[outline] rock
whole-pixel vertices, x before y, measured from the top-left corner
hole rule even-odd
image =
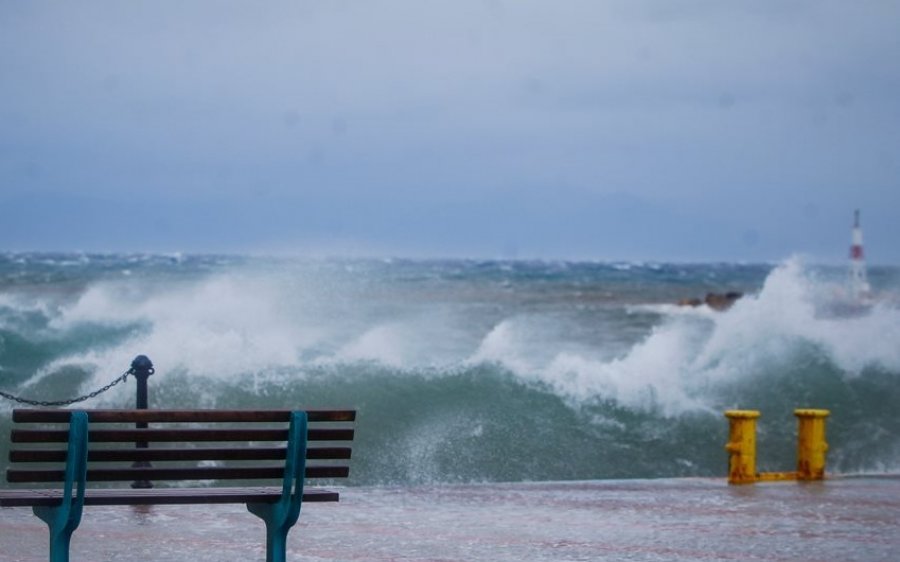
[[[734,303],[737,300],[743,296],[743,294],[739,292],[729,292],[724,294],[718,293],[708,293],[704,300],[706,305],[715,310],[721,311],[730,308]]]
[[[742,297],[743,293],[738,292],[716,293],[711,292],[706,295],[704,299],[694,298],[688,298],[679,300],[677,304],[680,306],[687,306],[696,307],[705,304],[711,308],[718,311],[722,311],[731,307],[735,301]]]

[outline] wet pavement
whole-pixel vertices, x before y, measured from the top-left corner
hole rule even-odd
[[[900,560],[900,477],[854,477],[811,483],[782,482],[729,487],[722,479],[671,479],[370,488],[344,488],[340,504],[307,504],[289,538],[288,561],[356,560],[505,561],[633,560],[638,561],[887,561]],[[88,507],[72,542],[71,560],[212,561],[265,560],[263,524],[240,505],[222,506]],[[0,508],[0,562],[47,560],[47,528],[26,508]]]

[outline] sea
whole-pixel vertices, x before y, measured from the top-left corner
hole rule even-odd
[[[828,473],[850,477],[897,476],[900,468],[900,267],[869,266],[875,304],[852,315],[835,314],[828,304],[846,291],[847,268],[789,257],[779,263],[698,263],[429,259],[336,259],[176,254],[0,253],[0,392],[0,472],[5,468],[11,413],[21,399],[52,402],[87,396],[123,375],[137,355],[147,355],[156,369],[149,379],[150,408],[273,408],[352,407],[358,411],[353,457],[345,497],[374,509],[400,490],[418,490],[419,507],[391,515],[412,528],[443,498],[470,498],[436,513],[439,520],[491,502],[477,499],[534,493],[536,506],[576,500],[578,486],[628,486],[628,482],[707,482],[722,494],[728,463],[726,409],[759,409],[758,468],[763,471],[792,471],[796,462],[796,408],[827,408]],[[135,380],[130,378],[76,405],[89,408],[134,408]],[[743,294],[727,311],[677,303],[712,292]],[[505,559],[587,559],[553,550]],[[0,529],[32,524],[30,512],[0,519]],[[443,559],[428,549],[419,556],[385,555],[384,559]],[[636,552],[630,559],[675,559],[664,554]],[[360,556],[344,553],[339,559],[366,559],[366,544],[358,544]],[[664,484],[659,493],[687,484]],[[328,515],[330,507],[308,509]],[[479,559],[461,554],[446,559]]]

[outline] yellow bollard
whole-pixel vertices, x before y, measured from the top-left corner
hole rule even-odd
[[[729,484],[740,484],[757,482],[756,465],[756,420],[760,415],[759,411],[751,410],[727,410],[724,415],[729,419],[729,441],[725,448],[730,453],[729,464]]]
[[[820,480],[824,478],[825,458],[828,446],[825,440],[825,418],[831,413],[827,410],[819,409],[797,409],[793,412],[798,419],[798,457],[797,466],[798,480]]]

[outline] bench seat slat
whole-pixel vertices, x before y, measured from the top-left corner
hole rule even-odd
[[[88,410],[89,423],[133,423],[142,422],[146,423],[161,422],[183,423],[224,422],[289,422],[291,410],[166,410]],[[17,423],[68,423],[70,411],[63,409],[13,409],[13,421]],[[310,409],[306,410],[309,422],[354,422],[356,411],[351,409],[326,410]]]
[[[110,429],[102,430],[90,429],[88,435],[89,443],[134,442],[178,442],[273,441],[287,441],[288,433],[287,429]],[[15,443],[62,443],[68,440],[68,430],[12,429],[11,434],[11,441]],[[353,439],[354,429],[308,429],[308,441],[348,441]]]
[[[281,487],[212,488],[164,488],[142,489],[87,489],[85,496],[85,505],[157,505],[216,504],[259,502],[274,502],[281,496]],[[62,490],[39,490],[9,489],[0,491],[0,507],[52,506],[59,504],[62,494]],[[339,493],[331,490],[305,488],[303,495],[303,502],[339,502]]]
[[[99,449],[88,450],[88,462],[180,461],[221,460],[285,460],[285,448],[246,447],[248,448],[165,448],[143,449]],[[9,456],[10,462],[66,462],[66,451],[61,449],[48,450],[44,449],[20,449],[11,451]],[[351,449],[347,447],[312,447],[307,449],[307,460],[343,460],[351,458]]]
[[[178,481],[189,480],[268,479],[276,480],[282,478],[284,471],[283,465],[276,467],[206,467],[184,468],[131,468],[109,469],[87,469],[87,480],[97,482],[148,480],[173,480]],[[15,483],[62,482],[65,478],[64,470],[54,470],[34,469],[30,470],[7,469],[7,482]],[[349,466],[307,466],[305,473],[306,478],[342,478],[349,476]]]

